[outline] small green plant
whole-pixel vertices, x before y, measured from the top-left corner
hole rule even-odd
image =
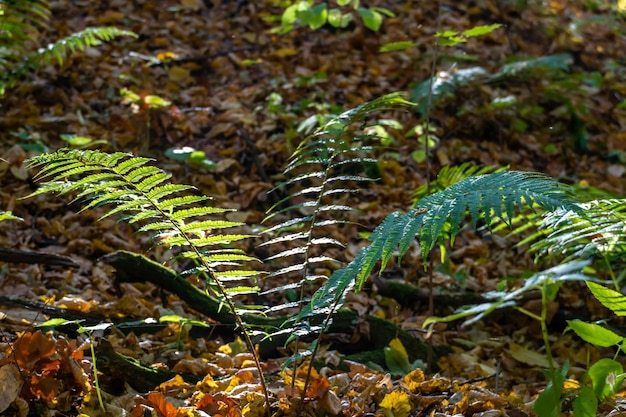
[[[307,26],[312,30],[316,30],[327,24],[335,28],[346,28],[353,21],[355,13],[361,18],[365,27],[373,31],[379,31],[383,21],[383,16],[391,17],[395,16],[390,10],[379,7],[364,7],[360,6],[360,0],[336,0],[338,7],[330,8],[326,2],[322,2],[317,4],[312,0],[296,0],[284,10],[280,18],[281,25],[273,30],[276,33],[283,34],[293,30],[296,25]],[[347,12],[344,7],[349,7]]]
[[[193,165],[200,166],[211,170],[215,169],[217,165],[215,162],[208,159],[205,152],[188,146],[182,147],[175,147],[167,149],[164,154],[168,157],[174,160],[181,161],[185,161],[190,163]]]
[[[616,360],[619,353],[625,350],[626,344],[626,338],[607,328],[597,323],[589,323],[578,320],[569,320],[567,328],[572,330],[586,342],[598,347],[616,347],[615,358],[603,358],[591,365],[587,373],[588,380],[591,386],[584,385],[575,393],[576,397],[573,404],[575,417],[596,416],[598,404],[609,400],[612,395],[618,392],[626,377],[622,364]],[[614,290],[593,282],[587,282],[587,285],[594,297],[614,314],[621,317],[626,316],[626,296]]]

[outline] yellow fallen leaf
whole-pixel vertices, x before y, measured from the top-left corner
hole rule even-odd
[[[421,383],[424,382],[425,378],[424,372],[418,368],[409,373],[404,377],[404,381],[410,391],[414,391],[418,389]]]
[[[297,54],[297,50],[294,48],[283,48],[276,50],[273,54],[274,56],[279,57],[285,57],[292,56]]]
[[[385,413],[388,417],[408,417],[411,411],[411,405],[410,400],[408,394],[402,391],[392,391],[386,395],[380,403],[380,407],[384,409]]]
[[[398,351],[403,355],[408,357],[406,350],[401,341],[399,338],[395,338],[389,343],[389,347]]]

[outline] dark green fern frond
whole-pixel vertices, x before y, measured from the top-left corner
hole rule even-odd
[[[101,218],[121,213],[129,224],[140,223],[138,231],[151,233],[155,242],[172,247],[182,247],[181,257],[193,260],[197,265],[192,272],[208,278],[210,288],[216,286],[218,295],[225,297],[235,290],[225,286],[257,276],[259,272],[242,269],[240,264],[254,259],[235,249],[230,248],[232,243],[250,237],[247,233],[225,233],[225,229],[242,226],[242,223],[208,218],[231,210],[198,204],[207,202],[209,197],[190,194],[191,186],[170,183],[171,176],[154,166],[148,165],[150,159],[137,157],[124,153],[109,154],[96,151],[84,151],[64,149],[51,154],[45,154],[33,159],[31,164],[42,168],[37,178],[47,180],[33,195],[50,192],[75,194],[75,200],[89,199],[82,210],[107,205],[113,205]],[[249,291],[246,285],[237,289]]]
[[[466,211],[470,215],[472,224],[475,229],[478,219],[483,219],[487,227],[491,228],[493,221],[497,218],[507,223],[514,217],[516,208],[531,207],[535,204],[549,211],[564,207],[577,212],[582,212],[568,192],[568,187],[545,175],[538,173],[514,171],[503,171],[485,175],[469,177],[449,187],[445,190],[426,197],[418,202],[417,207],[428,211],[422,215],[422,226],[420,232],[420,242],[424,257],[435,245],[446,222],[450,222],[450,238],[454,240]]]
[[[361,250],[355,259],[346,268],[356,272],[352,279],[356,279],[357,288],[361,287],[380,259],[382,269],[396,253],[401,258],[418,237],[424,261],[437,242],[444,237],[454,239],[466,214],[470,214],[472,224],[476,227],[478,219],[483,219],[488,228],[496,218],[507,220],[513,217],[516,209],[536,204],[551,212],[560,208],[580,213],[581,209],[569,193],[569,188],[553,179],[542,174],[514,171],[503,171],[464,179],[442,191],[435,193],[420,200],[416,208],[407,213],[394,212],[388,216],[375,230],[370,237],[371,244]],[[444,231],[446,224],[448,228]]]

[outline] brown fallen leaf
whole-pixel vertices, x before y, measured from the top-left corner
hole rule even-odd
[[[0,390],[0,413],[3,412],[16,400],[17,396],[21,389],[23,382],[18,367],[14,364],[8,364],[0,367],[0,387],[3,387]]]

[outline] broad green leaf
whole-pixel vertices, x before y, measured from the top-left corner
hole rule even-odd
[[[296,20],[296,14],[298,10],[298,4],[296,3],[286,8],[283,13],[281,17],[281,22],[283,26],[290,26],[294,24]]]
[[[76,147],[81,147],[86,146],[91,144],[95,141],[91,138],[82,136],[75,135],[63,134],[59,137],[70,145]]]
[[[578,320],[567,320],[568,324],[576,334],[588,343],[602,347],[608,347],[617,345],[625,340],[625,339],[612,331],[594,323],[588,323]]]
[[[366,8],[361,7],[357,9],[357,10],[362,19],[365,26],[369,29],[373,31],[378,31],[382,23],[382,15],[378,12],[374,10]]]
[[[337,4],[340,6],[344,6],[350,3],[353,0],[337,0]]]
[[[625,377],[622,365],[618,362],[614,360],[606,358],[602,358],[590,367],[588,373],[593,385],[593,389],[596,395],[602,400],[608,396],[614,394],[620,388]]]
[[[616,291],[592,282],[587,282],[587,285],[597,300],[611,311],[618,316],[626,316],[626,296]]]
[[[153,95],[149,95],[145,96],[144,101],[148,106],[150,108],[159,108],[166,107],[170,105],[171,105],[171,101],[165,99],[159,96]]]
[[[502,26],[502,24],[493,24],[491,25],[487,25],[477,26],[475,27],[462,32],[463,36],[468,37],[473,37],[483,35],[489,33],[498,28]]]
[[[563,390],[562,388],[565,381],[567,373],[569,369],[569,362],[566,362],[562,367],[544,372],[548,381],[545,389],[539,396],[535,402],[533,409],[539,417],[561,417],[561,407]]]
[[[434,35],[437,37],[442,38],[448,38],[458,36],[458,32],[454,31],[443,31],[442,32],[438,32]]]
[[[342,19],[342,13],[339,9],[333,8],[328,11],[328,23],[332,26],[337,28],[340,27]],[[315,116],[311,119],[311,121],[315,121],[317,120]]]
[[[573,405],[574,417],[595,417],[597,412],[598,404],[598,399],[596,395],[592,389],[587,386],[582,386],[575,399]]]
[[[385,347],[384,349],[385,363],[387,367],[392,374],[399,374],[404,375],[411,371],[410,364],[406,352],[402,352],[391,347]]]
[[[53,327],[64,325],[73,324],[79,325],[84,321],[82,320],[69,320],[61,318],[54,318],[45,321],[35,326],[40,328]]]
[[[309,15],[308,24],[311,29],[315,30],[321,27],[325,24],[327,20],[328,14],[326,3],[321,3],[309,9]]]

